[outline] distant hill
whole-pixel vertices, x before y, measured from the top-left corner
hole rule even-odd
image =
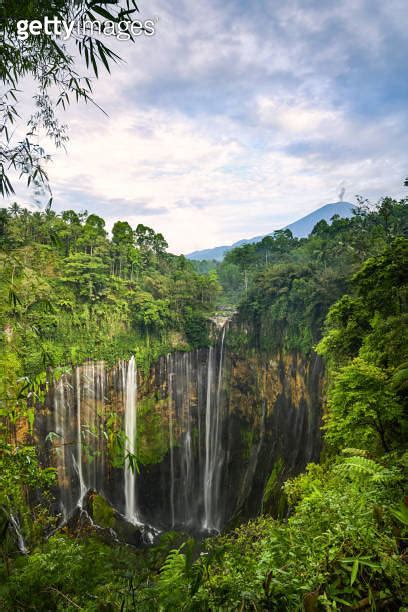
[[[344,218],[348,218],[352,216],[352,211],[357,207],[350,202],[338,202],[334,203],[329,203],[281,229],[290,229],[295,237],[301,238],[306,237],[310,234],[315,225],[322,220],[330,221],[334,215],[338,215]],[[261,241],[264,237],[273,233],[272,232],[249,239],[244,239],[236,242],[231,245],[226,245],[192,252],[186,256],[192,260],[201,260],[208,259],[221,261],[226,253],[234,248],[247,244]]]

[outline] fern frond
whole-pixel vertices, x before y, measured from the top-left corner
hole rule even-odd
[[[345,473],[358,478],[368,477],[377,482],[384,482],[390,479],[391,475],[389,470],[372,460],[362,456],[354,456],[349,458],[344,459],[343,463],[337,466],[338,471]]]
[[[351,448],[346,448],[341,451],[345,454],[355,456],[367,457],[368,455],[368,451],[363,449]]]
[[[169,553],[161,569],[159,581],[159,586],[164,587],[171,585],[175,586],[178,581],[183,578],[186,570],[186,558],[180,549],[172,549]]]

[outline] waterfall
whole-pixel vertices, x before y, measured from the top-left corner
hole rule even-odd
[[[284,461],[287,473],[298,472],[307,459],[318,456],[320,416],[317,392],[303,395],[299,404],[294,397],[289,384],[285,386],[286,366],[283,362],[265,364],[261,380],[252,366],[235,353],[228,355],[228,328],[218,327],[217,338],[211,347],[186,352],[176,351],[161,358],[142,376],[139,390],[135,359],[120,361],[113,368],[106,368],[104,363],[88,361],[57,379],[51,389],[42,410],[37,413],[35,427],[38,440],[52,440],[52,448],[43,449],[44,461],[57,468],[59,485],[57,498],[64,523],[74,516],[77,509],[87,509],[87,492],[93,490],[104,497],[112,507],[119,522],[121,514],[135,529],[129,529],[130,541],[137,541],[137,531],[146,541],[160,530],[178,529],[206,535],[219,532],[233,515],[253,516],[261,509],[265,485],[277,461]],[[318,388],[320,371],[311,370],[310,379],[305,379],[312,390]],[[137,474],[129,464],[129,454],[138,456],[139,461]]]
[[[59,480],[63,485],[61,489],[60,504],[60,508],[64,523],[68,519],[72,511],[76,504],[73,498],[73,494],[69,486],[67,480],[71,471],[72,455],[69,451],[69,447],[72,445],[70,425],[70,403],[67,396],[70,390],[66,381],[62,375],[56,384],[54,398],[54,426],[53,430],[56,434],[55,445],[55,449],[57,460],[57,468]]]
[[[171,526],[175,527],[175,478],[174,455],[173,416],[173,381],[174,373],[169,371],[168,376],[168,399],[169,421],[169,441],[170,463],[170,499],[171,521]],[[168,368],[172,362],[171,357],[168,361]]]
[[[124,482],[125,494],[125,516],[132,524],[140,524],[138,517],[136,507],[136,467],[133,461],[131,466],[127,454],[136,455],[137,417],[137,381],[135,361],[134,355],[129,361],[126,375],[125,398],[125,433],[126,437],[125,448]]]
[[[72,375],[63,374],[54,385],[53,404],[53,424],[49,429],[55,433],[54,447],[60,486],[60,508],[64,523],[68,520],[77,507],[82,510],[85,496],[88,490],[102,490],[104,457],[104,447],[102,431],[102,425],[104,417],[104,403],[105,367],[102,362],[96,364],[89,362],[75,368]]]
[[[203,528],[208,531],[212,526],[210,525],[211,519],[212,493],[211,472],[211,466],[210,468],[212,450],[211,445],[211,429],[212,421],[211,406],[213,367],[213,347],[210,347],[208,357],[207,380],[206,405],[205,412],[205,462],[203,484],[204,488],[203,492],[204,500],[204,513]]]
[[[87,362],[82,368],[83,377],[82,378],[82,391],[83,407],[85,426],[83,429],[84,441],[84,445],[87,457],[87,461],[84,465],[84,479],[87,489],[92,489],[96,490],[96,437],[97,399],[96,389],[97,391],[96,378],[96,364],[92,362]]]
[[[76,468],[79,480],[79,484],[80,490],[79,495],[78,506],[81,510],[83,505],[83,500],[86,494],[87,490],[84,479],[82,465],[82,441],[81,418],[81,397],[80,374],[80,368],[75,368],[76,392],[76,399],[77,419],[76,423],[77,429],[76,428],[77,440],[77,450],[76,459],[74,458]]]
[[[183,379],[185,382],[185,386],[183,389],[183,411],[182,418],[183,428],[185,431],[183,444],[182,463],[182,480],[184,483],[184,524],[191,524],[193,520],[192,496],[193,476],[192,471],[194,459],[193,460],[192,437],[192,421],[190,401],[191,385],[191,355],[186,352],[183,356]]]
[[[10,523],[15,534],[17,539],[17,545],[19,550],[22,554],[27,555],[29,551],[26,546],[24,538],[21,531],[19,522],[17,518],[11,513],[10,513],[9,517]]]
[[[210,346],[208,357],[206,402],[205,415],[205,462],[203,484],[204,508],[203,529],[209,531],[219,531],[221,519],[219,505],[219,496],[224,452],[222,446],[222,406],[221,397],[226,326],[222,330],[218,365],[217,380],[213,381],[216,364],[215,360],[216,354],[214,348]]]
[[[102,362],[88,362],[61,376],[52,389],[47,407],[50,418],[46,432],[54,431],[54,452],[50,456],[53,465],[57,464],[59,487],[58,499],[64,520],[69,520],[77,508],[87,509],[87,491],[93,490],[102,495],[117,513],[121,515],[146,538],[160,530],[178,529],[207,535],[219,532],[234,514],[254,515],[261,507],[264,484],[277,460],[286,459],[290,449],[304,447],[296,440],[311,439],[314,430],[308,424],[308,407],[281,409],[272,410],[268,393],[252,397],[258,381],[233,355],[227,355],[228,327],[219,327],[218,337],[212,346],[187,352],[177,351],[161,358],[142,378],[139,390],[135,357],[107,369]],[[134,454],[139,460],[137,472],[131,469]],[[293,465],[301,462],[292,450],[290,457]],[[118,456],[119,440],[115,435],[126,437]],[[275,394],[281,402],[286,401],[283,395]],[[265,373],[264,389],[268,381]],[[311,424],[317,428],[317,420]]]
[[[214,460],[212,464],[211,480],[213,489],[213,498],[214,502],[213,513],[213,528],[219,531],[221,526],[220,505],[219,497],[220,493],[221,478],[223,469],[224,457],[224,450],[222,442],[222,424],[224,416],[222,397],[222,389],[224,370],[225,336],[228,323],[225,323],[222,329],[220,353],[218,369],[218,373],[216,397],[216,409],[214,417],[215,421],[213,445],[214,453]]]

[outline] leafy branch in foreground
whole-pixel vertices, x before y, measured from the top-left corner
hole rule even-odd
[[[26,41],[19,38],[17,23],[22,20],[31,21],[57,18],[62,22],[101,22],[101,31],[107,21],[117,24],[121,22],[131,22],[138,9],[135,0],[39,0],[25,3],[19,0],[3,0],[0,5],[0,82],[3,92],[0,98],[0,194],[5,198],[15,193],[12,178],[14,173],[27,177],[27,186],[33,185],[38,191],[48,187],[48,177],[43,165],[50,158],[37,142],[41,129],[57,148],[64,146],[68,138],[66,125],[61,124],[57,116],[57,108],[65,110],[72,100],[95,103],[92,97],[92,84],[90,76],[80,74],[76,69],[77,58],[60,38],[55,38],[43,31],[37,35],[28,34]],[[101,64],[109,73],[112,64],[122,59],[91,31],[80,32],[73,30],[72,34],[79,56],[84,58],[86,66],[98,78]],[[28,119],[25,129],[18,125],[21,118],[19,111],[19,84],[26,77],[31,78],[36,89],[34,98],[35,108]],[[134,41],[131,30],[129,40]]]
[[[354,475],[357,479],[372,478],[373,481],[384,482],[391,479],[393,475],[391,471],[379,464],[373,460],[363,456],[352,456],[344,459],[337,467],[338,470],[342,472]]]

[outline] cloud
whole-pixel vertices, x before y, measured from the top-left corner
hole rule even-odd
[[[257,110],[260,121],[265,124],[271,127],[275,127],[290,137],[292,134],[305,137],[312,138],[318,137],[322,132],[337,131],[344,121],[340,112],[333,109],[309,105],[306,101],[296,101],[293,103],[282,103],[272,97],[260,96],[257,100]]]
[[[65,209],[69,206],[77,209],[78,205],[89,213],[97,214],[102,216],[109,221],[111,219],[115,220],[124,214],[126,215],[132,210],[136,216],[152,216],[164,214],[167,209],[163,206],[155,206],[145,201],[133,201],[128,199],[112,198],[94,195],[80,188],[72,187],[70,182],[65,185],[60,185],[54,196],[57,204],[53,206],[57,210],[61,210]],[[84,175],[79,175],[71,182],[74,184],[83,184],[85,179]],[[64,207],[62,208],[60,202],[64,200]]]
[[[214,0],[184,0],[175,7],[166,0],[157,1],[142,6],[142,18],[159,17],[156,36],[137,40],[134,46],[121,42],[114,45],[127,62],[113,68],[112,75],[95,83],[95,96],[110,118],[90,106],[71,107],[68,116],[72,131],[67,156],[59,151],[49,169],[57,207],[87,208],[107,217],[110,225],[119,217],[137,225],[140,217],[166,236],[174,252],[185,252],[264,233],[283,226],[319,206],[337,198],[339,184],[344,182],[349,198],[358,193],[375,200],[384,194],[403,196],[402,181],[406,173],[408,82],[403,78],[408,44],[404,27],[405,1],[392,0],[386,5],[378,0],[344,0],[339,3],[293,0],[281,3],[260,0],[254,3]]]

